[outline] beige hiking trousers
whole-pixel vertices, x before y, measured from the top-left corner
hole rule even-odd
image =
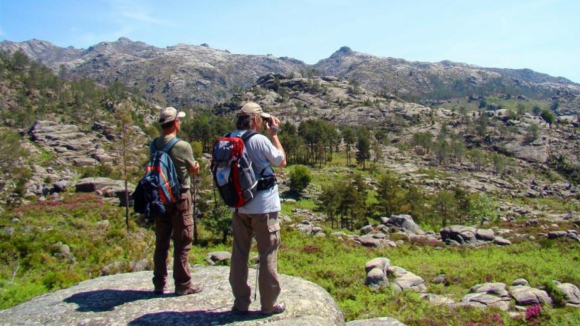
[[[251,290],[248,280],[248,262],[253,237],[255,236],[260,259],[258,284],[259,288],[261,307],[262,313],[271,313],[281,290],[277,272],[277,252],[280,242],[280,226],[277,212],[263,214],[249,214],[233,213],[233,249],[229,279],[235,300],[234,307],[241,311],[247,311],[251,302]]]

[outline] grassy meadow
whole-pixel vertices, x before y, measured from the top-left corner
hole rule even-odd
[[[580,309],[561,307],[543,307],[540,316],[527,322],[521,314],[514,318],[507,313],[492,309],[455,308],[434,305],[411,292],[397,293],[387,289],[372,291],[364,285],[366,262],[377,257],[388,257],[392,265],[399,266],[422,277],[428,284],[428,292],[443,295],[458,302],[473,285],[486,282],[503,282],[509,286],[515,279],[526,278],[532,287],[543,287],[555,280],[580,285],[580,244],[566,239],[531,241],[523,238],[506,247],[488,246],[476,249],[453,247],[438,248],[428,244],[405,243],[396,248],[371,249],[332,237],[332,232],[358,233],[355,231],[332,229],[324,222],[319,224],[327,235],[323,238],[309,236],[294,230],[286,222],[282,231],[282,244],[279,254],[279,273],[301,277],[318,284],[334,298],[348,321],[386,316],[393,317],[409,325],[580,325]],[[95,194],[64,193],[62,201],[26,204],[6,210],[0,217],[0,223],[5,231],[0,233],[0,309],[6,309],[40,294],[71,286],[81,281],[100,276],[103,267],[110,266],[111,273],[131,271],[131,262],[153,259],[154,235],[151,225],[145,225],[132,215],[128,231],[125,223],[124,208],[114,206]],[[220,244],[220,236],[211,233],[202,226],[200,230],[200,245],[194,246],[191,252],[191,264],[207,264],[204,260],[208,252],[231,249],[231,243]],[[313,199],[300,199],[295,203],[284,203],[282,213],[288,215],[296,222],[301,222],[291,211],[296,208],[313,209],[317,206]],[[319,186],[331,184],[334,175],[320,171],[314,175],[313,183]],[[445,285],[429,283],[438,274],[446,274],[448,281]],[[544,201],[541,205],[553,205],[556,209],[566,207],[558,202]],[[518,221],[509,225],[495,224],[501,227],[519,228],[524,221]],[[539,234],[541,228],[525,229]],[[6,231],[6,227],[14,228],[12,234]],[[572,223],[561,228],[573,229]],[[71,252],[62,248],[65,243]]]

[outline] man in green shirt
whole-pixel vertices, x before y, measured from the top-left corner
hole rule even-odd
[[[203,290],[203,284],[194,284],[191,280],[188,258],[192,243],[193,233],[193,218],[192,195],[190,191],[191,183],[190,175],[199,173],[199,165],[193,156],[191,145],[184,141],[178,141],[168,153],[174,164],[179,178],[182,182],[183,190],[180,198],[174,207],[167,211],[167,215],[155,218],[156,245],[154,255],[154,274],[153,281],[155,294],[163,294],[168,273],[166,263],[171,239],[173,239],[174,251],[173,274],[176,295],[185,295],[197,293]],[[173,106],[162,109],[159,121],[162,128],[162,135],[154,140],[156,149],[161,151],[168,142],[175,137],[180,130],[180,118],[186,117],[184,112],[178,112]]]

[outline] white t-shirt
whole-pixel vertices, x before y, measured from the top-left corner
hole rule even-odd
[[[268,138],[261,134],[256,134],[249,139],[246,143],[246,150],[252,162],[254,171],[258,180],[262,176],[274,175],[271,165],[278,166],[284,161],[284,156],[282,152],[276,148]],[[238,208],[238,213],[249,214],[259,214],[277,212],[281,210],[280,201],[277,184],[272,188],[256,192],[256,197],[243,207]],[[249,130],[237,130],[231,133],[231,136],[240,136]]]

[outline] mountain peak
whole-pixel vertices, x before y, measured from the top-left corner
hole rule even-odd
[[[130,44],[134,42],[128,38],[124,37],[120,37],[117,41],[117,43],[122,44]]]
[[[332,55],[349,55],[354,53],[354,52],[351,48],[347,46],[343,46],[337,51]]]

